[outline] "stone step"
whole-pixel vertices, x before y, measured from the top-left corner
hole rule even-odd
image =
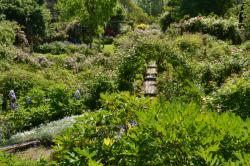
[[[156,76],[150,75],[149,75],[145,77],[145,81],[156,81]]]
[[[148,68],[157,68],[156,62],[155,61],[151,61],[150,63],[149,61]]]
[[[154,81],[145,81],[144,84],[144,94],[147,95],[153,95],[157,93],[156,82]]]
[[[157,69],[155,68],[148,68],[146,73],[148,74],[146,75],[157,75]]]

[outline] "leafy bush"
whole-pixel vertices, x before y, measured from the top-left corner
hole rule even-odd
[[[250,40],[247,41],[241,44],[240,48],[241,48],[247,51],[250,51]]]
[[[250,13],[249,15],[250,11],[250,2],[249,0],[245,0],[247,1],[244,1],[244,8],[243,6],[244,10],[243,13],[244,17],[243,21],[246,31],[248,39],[250,39]]]
[[[249,119],[246,123],[238,117],[230,113],[219,115],[216,113],[207,111],[203,113],[195,104],[166,103],[150,104],[150,107],[144,106],[145,100],[133,97],[125,103],[120,101],[118,96],[112,100],[108,100],[109,106],[104,108],[111,110],[103,110],[93,113],[89,113],[82,117],[73,128],[69,129],[66,133],[55,140],[54,155],[56,160],[60,165],[85,164],[92,162],[105,165],[168,165],[210,165],[214,163],[220,165],[241,164],[245,165],[249,164],[248,158],[250,155],[249,147],[250,143],[249,136]],[[125,105],[131,105],[135,104],[132,108]],[[125,107],[117,107],[117,104],[121,105]]]
[[[173,12],[165,12],[162,16],[161,15],[160,22],[161,29],[164,33],[170,25],[172,23],[176,21],[176,20],[173,15]]]
[[[110,79],[104,76],[97,76],[93,81],[92,83],[89,83],[88,88],[88,93],[89,95],[86,100],[86,105],[91,108],[99,108],[100,104],[99,100],[100,98],[101,93],[112,92],[114,90],[114,86],[113,82],[109,80]]]
[[[16,38],[15,30],[19,28],[16,23],[7,21],[0,21],[0,32],[1,30],[0,37],[0,44],[11,45],[15,42],[15,36]]]
[[[219,112],[223,112],[228,111],[233,112],[238,115],[245,119],[249,117],[250,117],[250,84],[249,75],[245,74],[247,75],[241,77],[237,77],[235,76],[227,80],[218,91],[217,91],[208,98],[209,104],[211,106]]]
[[[0,13],[1,13],[5,15],[6,19],[15,21],[19,23],[21,25],[25,26],[25,31],[28,36],[42,36],[46,35],[46,33],[48,25],[50,18],[50,12],[44,6],[40,4],[35,1],[26,0],[20,1],[14,1],[2,0],[0,3]]]
[[[137,29],[145,30],[149,27],[145,24],[139,24],[137,27]]]
[[[189,15],[193,17],[199,15],[199,14],[203,15],[207,15],[206,16],[212,13],[213,13],[220,16],[224,16],[228,11],[235,3],[235,1],[231,0],[226,1],[226,2],[222,0],[213,1],[209,0],[171,0],[167,2],[169,3],[168,4],[176,14],[177,15],[179,15],[179,17],[182,17],[186,15]]]
[[[226,40],[230,40],[234,43],[232,44],[239,44],[241,41],[240,32],[238,28],[238,23],[235,19],[231,18],[227,20],[226,19],[211,17],[204,17],[198,16],[185,21],[184,22],[182,26],[183,26],[183,30],[189,32],[199,32],[216,36],[219,39]]]
[[[201,35],[194,35],[186,34],[182,36],[176,38],[175,43],[176,46],[182,51],[192,52],[193,53],[197,51],[195,50],[198,50],[203,44],[203,39]]]
[[[50,43],[46,43],[41,45],[36,46],[34,49],[35,52],[46,54],[46,53],[50,53],[55,55],[66,54],[64,53],[68,54],[78,52],[83,52],[87,49],[86,46],[83,45],[79,46],[64,42],[54,42]]]

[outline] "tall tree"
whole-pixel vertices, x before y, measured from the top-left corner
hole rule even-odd
[[[247,38],[250,39],[250,0],[246,0],[244,1],[243,14],[243,23],[245,27],[247,35]]]
[[[57,5],[61,18],[65,20],[76,20],[80,22],[82,26],[87,32],[88,40],[87,40],[90,44],[93,42],[94,36],[97,36],[103,33],[104,27],[107,22],[114,13],[115,10],[114,10],[117,5],[117,0],[59,0]]]
[[[46,35],[48,25],[50,21],[50,13],[43,4],[43,0],[39,0],[33,1],[35,0],[24,0],[20,1],[14,0],[13,1],[7,0],[0,0],[0,14],[2,14],[9,20],[18,22],[20,25],[24,26],[24,30],[29,40],[31,46],[31,50],[32,52],[33,41],[35,37],[42,37]]]
[[[162,12],[164,8],[164,0],[153,0],[155,1],[149,0],[138,0],[137,2],[140,7],[147,13],[150,15],[156,16],[162,13]]]

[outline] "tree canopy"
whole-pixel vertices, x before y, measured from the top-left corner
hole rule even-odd
[[[98,35],[103,32],[103,28],[107,22],[114,13],[114,10],[117,4],[117,0],[59,0],[57,6],[60,13],[61,19],[66,20],[75,20],[79,21],[84,29],[87,30],[90,44],[93,40],[93,36]]]

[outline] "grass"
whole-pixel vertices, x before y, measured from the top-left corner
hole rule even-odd
[[[47,161],[51,160],[51,156],[52,152],[51,149],[46,148],[41,146],[42,147],[36,147],[30,148],[26,150],[14,153],[16,157],[21,159],[24,160],[31,160],[36,161],[42,159]]]

